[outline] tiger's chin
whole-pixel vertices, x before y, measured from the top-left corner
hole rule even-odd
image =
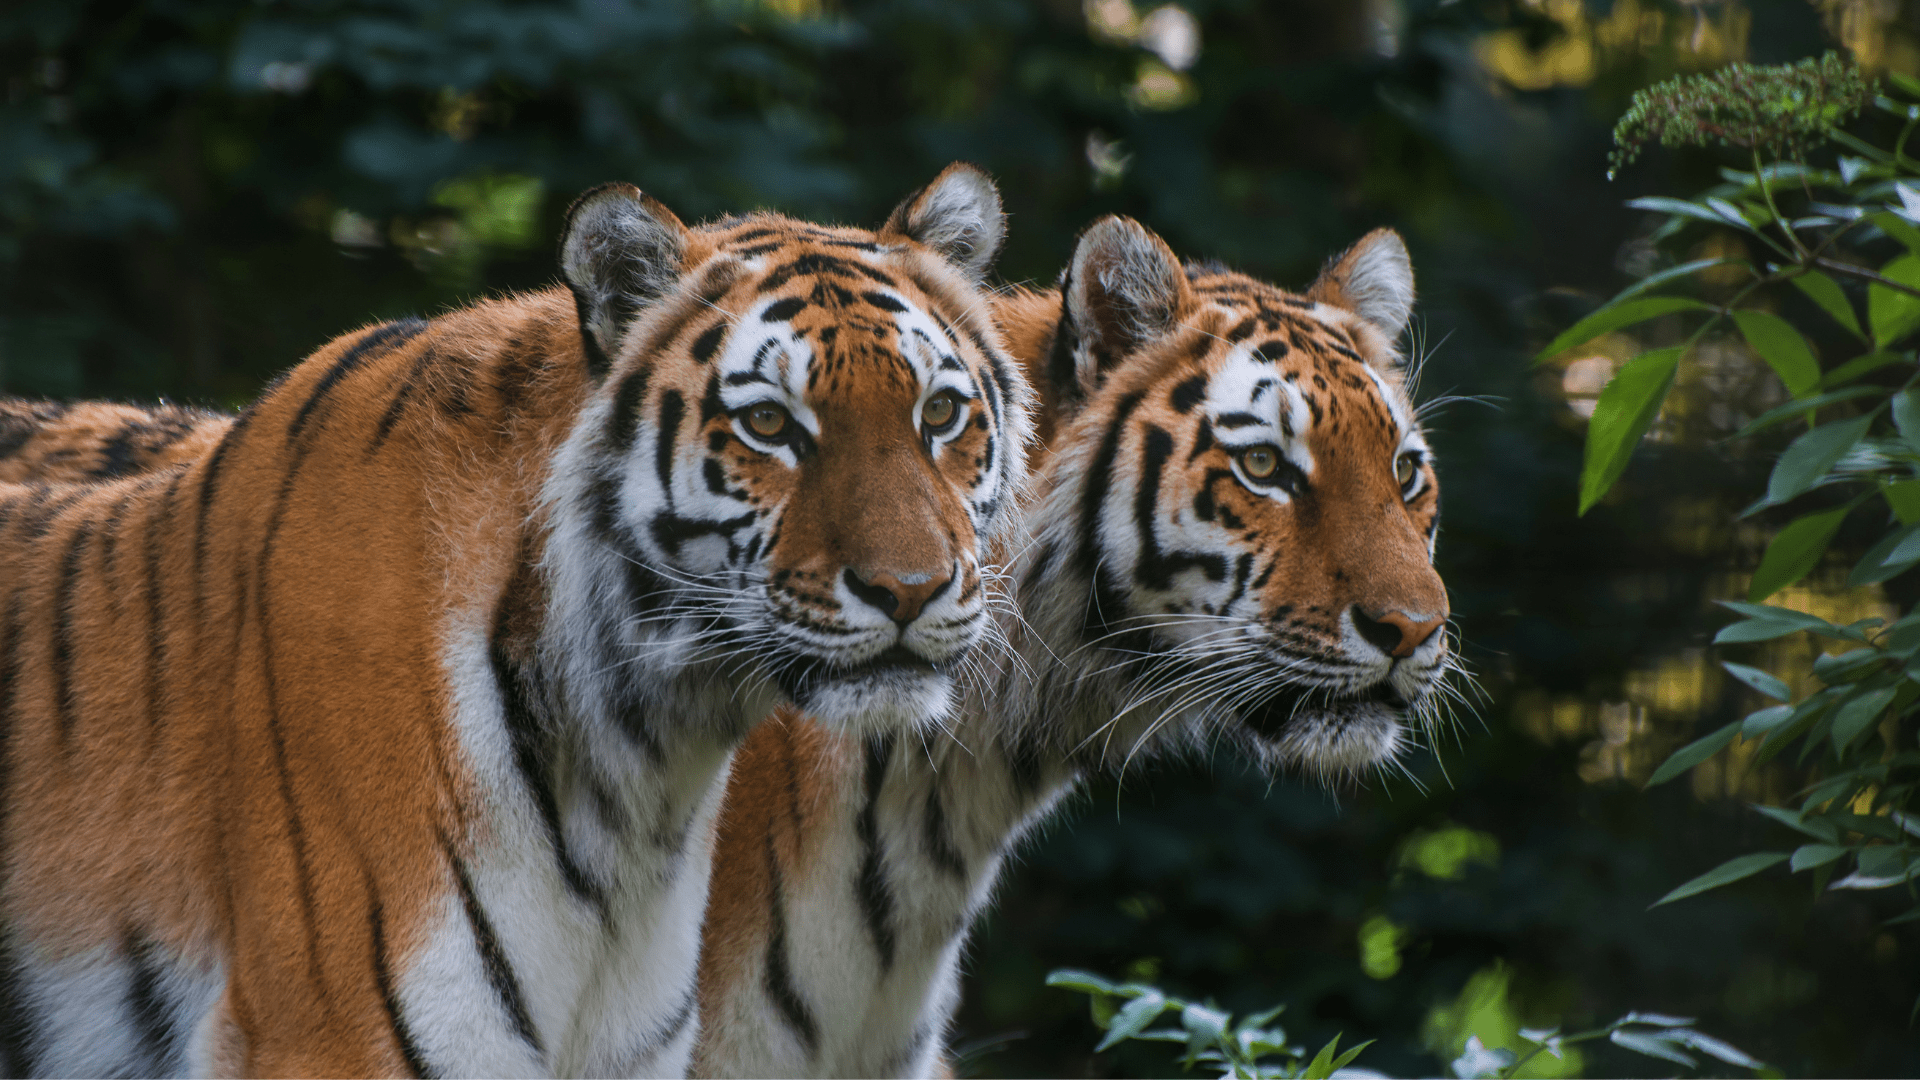
[[[821,721],[857,734],[937,724],[953,707],[956,695],[948,668],[951,661],[932,662],[898,645],[877,656],[854,666],[839,666],[817,657],[789,656],[773,661],[774,680],[795,706]]]
[[[1261,765],[1271,770],[1298,768],[1324,776],[1354,776],[1395,760],[1408,746],[1410,705],[1390,683],[1385,680],[1351,695],[1329,696],[1304,688],[1290,689],[1265,702],[1241,711],[1239,716]]]

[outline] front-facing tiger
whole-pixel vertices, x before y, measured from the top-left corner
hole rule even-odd
[[[262,395],[205,453],[97,485],[0,485],[0,1070],[14,1075],[680,1074],[696,1034],[694,968],[715,815],[731,748],[778,700],[796,701],[849,733],[901,733],[939,715],[951,694],[947,672],[985,626],[984,545],[1005,528],[1027,438],[1026,385],[1001,354],[975,285],[1002,232],[997,197],[981,174],[956,166],[903,206],[879,233],[820,228],[764,213],[692,229],[631,188],[602,189],[574,206],[562,250],[570,292],[555,289],[364,330],[327,346]]]

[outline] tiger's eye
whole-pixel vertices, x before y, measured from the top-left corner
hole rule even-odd
[[[1396,458],[1394,467],[1396,480],[1402,488],[1408,487],[1414,479],[1418,466],[1416,455],[1409,453],[1400,455]]]
[[[1278,463],[1278,452],[1273,446],[1261,445],[1244,450],[1241,455],[1241,464],[1247,475],[1255,479],[1268,479],[1275,473]]]
[[[926,401],[922,408],[922,418],[924,427],[928,430],[938,430],[945,427],[953,418],[956,412],[955,395],[950,391],[942,391]]]
[[[775,404],[768,403],[752,406],[747,415],[747,426],[758,436],[769,439],[776,438],[784,432],[789,421],[787,411]]]

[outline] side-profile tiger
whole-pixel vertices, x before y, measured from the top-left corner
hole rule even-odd
[[[718,804],[732,747],[777,701],[791,701],[855,737],[908,733],[940,716],[953,696],[950,672],[987,627],[986,547],[1009,528],[1022,473],[1030,390],[1003,354],[976,283],[1003,233],[997,193],[978,171],[956,165],[904,203],[879,232],[817,227],[763,212],[694,228],[624,184],[589,193],[571,209],[561,255],[568,287],[486,302],[433,319],[385,323],[338,339],[292,370],[197,453],[97,483],[0,483],[0,1072],[23,1075],[678,1075],[697,1037],[694,970]]]
[[[1159,239],[1128,219],[1105,218],[1084,232],[1059,292],[1002,295],[995,310],[1014,352],[1042,387],[1043,460],[1027,525],[1037,540],[1016,563],[1019,619],[1004,626],[1019,655],[970,692],[941,735],[846,736],[789,711],[750,734],[736,759],[722,814],[701,968],[703,1029],[694,1067],[701,1076],[933,1076],[958,994],[959,955],[1010,848],[1087,771],[1226,738],[1267,768],[1295,767],[1330,778],[1386,765],[1435,720],[1449,658],[1446,592],[1431,563],[1439,508],[1435,467],[1404,383],[1397,343],[1411,312],[1414,282],[1403,243],[1384,229],[1361,239],[1301,295],[1202,264],[1183,267]]]

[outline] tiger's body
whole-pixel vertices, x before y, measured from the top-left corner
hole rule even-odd
[[[979,174],[956,168],[908,203],[880,234],[817,228],[764,213],[691,230],[630,188],[590,195],[569,216],[568,291],[550,290],[360,331],[322,349],[220,430],[207,451],[95,484],[0,484],[0,866],[0,1070],[21,1075],[681,1075],[697,1035],[695,971],[715,820],[732,747],[778,700],[798,701],[842,731],[901,734],[940,714],[952,692],[939,666],[962,658],[985,624],[984,545],[1006,528],[1027,432],[1025,387],[1001,356],[971,283],[998,241],[998,201]],[[854,476],[873,494],[846,497]]]
[[[939,736],[848,737],[786,710],[743,743],[723,807],[701,969],[702,1037],[694,1065],[700,1076],[929,1076],[939,1073],[967,935],[1012,848],[1088,772],[1225,737],[1265,765],[1347,775],[1390,761],[1432,716],[1437,682],[1450,663],[1441,624],[1447,600],[1430,560],[1438,513],[1437,477],[1400,378],[1399,337],[1413,290],[1398,237],[1378,233],[1361,242],[1302,297],[1233,273],[1179,266],[1155,237],[1111,219],[1088,231],[1062,294],[1022,292],[996,298],[996,319],[1043,392],[1044,459],[1027,525],[1037,541],[1015,566],[1020,611],[1003,629],[1020,654],[973,691]],[[1234,446],[1280,450],[1300,482],[1281,499],[1240,479]]]
[[[91,482],[142,473],[169,466],[186,464],[210,454],[233,418],[218,412],[172,405],[138,406],[101,402],[69,404],[0,399],[0,483],[63,482]]]
[[[1272,658],[1234,656],[1264,688],[1237,700],[1174,680],[1152,664],[1174,650],[1153,631],[1253,607],[1253,620],[1319,638],[1323,654],[1365,650],[1351,609],[1360,597],[1375,609],[1446,604],[1426,563],[1437,522],[1437,481],[1401,384],[1394,341],[1404,320],[1412,280],[1368,239],[1303,296],[1199,266],[1170,281],[1154,247],[1121,233],[1117,245],[1161,296],[1081,297],[1078,327],[1059,290],[997,295],[993,308],[1011,351],[1041,390],[1041,474],[1028,525],[1042,540],[1020,567],[1022,608],[1039,633],[1008,617],[1001,629],[1022,653],[964,701],[941,735],[862,738],[837,732],[786,707],[748,735],[734,761],[720,818],[700,973],[701,1039],[694,1070],[705,1076],[927,1076],[939,1073],[968,930],[988,901],[1004,859],[1086,773],[1224,735],[1266,764],[1351,773],[1397,754],[1407,731],[1377,715],[1326,719],[1334,734],[1288,731],[1273,707]],[[1248,364],[1267,365],[1297,388],[1287,420],[1302,419],[1295,446],[1317,449],[1324,499],[1346,520],[1290,524],[1286,545],[1258,542],[1258,504],[1237,506],[1201,435],[1220,418],[1260,412]],[[1447,659],[1445,634],[1429,633],[1404,658],[1375,647],[1371,675],[1385,664],[1392,693],[1428,712]],[[1341,475],[1340,458],[1394,462],[1410,448],[1421,454],[1413,491],[1374,491],[1375,514],[1367,513],[1365,476]],[[1175,549],[1187,568],[1165,576],[1127,537],[1176,535],[1201,531]],[[1166,309],[1147,333],[1120,340],[1096,332],[1104,319],[1157,304]],[[1139,469],[1183,458],[1201,471],[1162,475],[1143,511]],[[1225,529],[1208,532],[1199,492],[1210,491]],[[1209,574],[1207,558],[1236,546],[1228,574]],[[1353,567],[1384,570],[1369,596]],[[1155,453],[1156,431],[1179,441],[1176,454]],[[1216,684],[1237,690],[1247,683],[1217,667]],[[1117,246],[1112,234],[1092,237],[1090,255]],[[1231,651],[1232,641],[1201,637],[1214,652]],[[83,448],[90,432],[68,433]],[[1339,732],[1363,736],[1343,747]]]

